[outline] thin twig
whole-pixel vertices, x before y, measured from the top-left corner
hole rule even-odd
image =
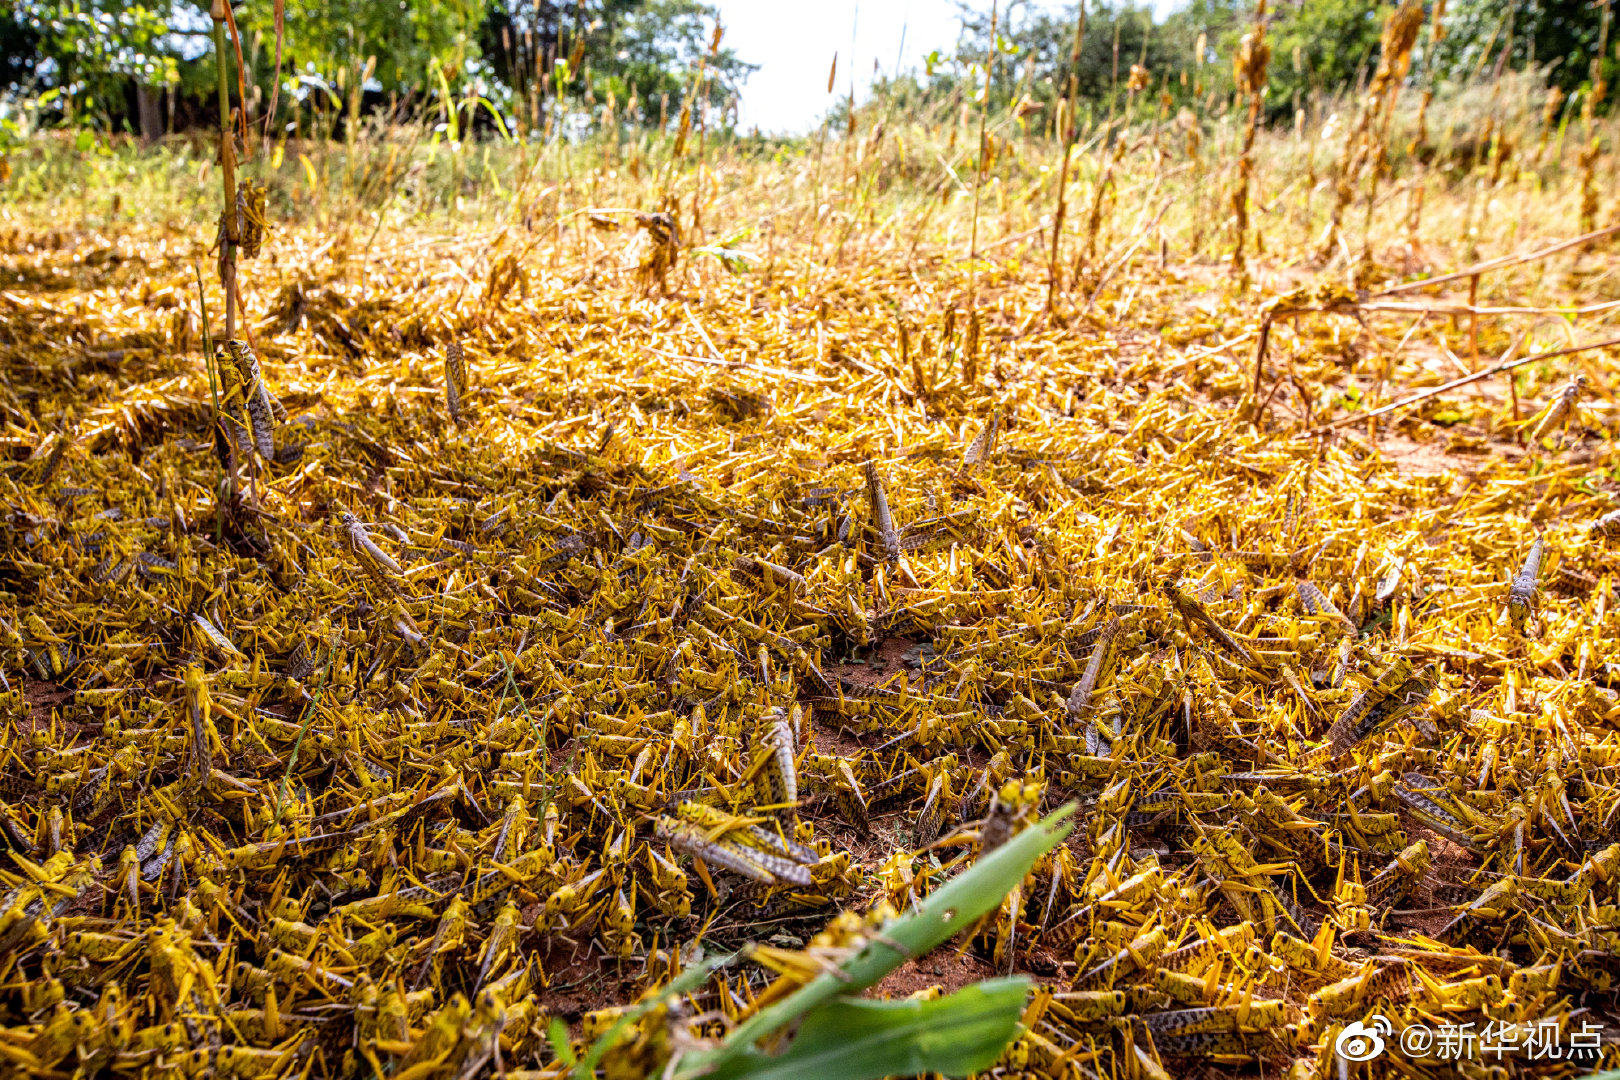
[[[1113,273],[1127,262],[1157,225],[1170,205],[1172,200],[1167,197],[1152,221],[1148,224],[1146,229],[1140,230],[1137,237],[1123,255],[1108,266],[1100,277],[1097,285],[1083,310],[1082,315],[1089,314],[1101,294],[1102,290]]]
[[[1403,283],[1370,295],[1374,297],[1387,296],[1428,287],[1477,275],[1486,271],[1496,270],[1541,259],[1559,252],[1620,231],[1620,223],[1563,241],[1547,248],[1517,256],[1500,256],[1452,273],[1438,277]]]
[[[1078,6],[1077,22],[1071,48],[1066,109],[1063,116],[1063,129],[1059,134],[1062,153],[1057,188],[1057,202],[1053,223],[1053,232],[1048,272],[1048,286],[1046,308],[1049,318],[1054,312],[1055,292],[1062,287],[1059,257],[1061,236],[1066,210],[1066,190],[1069,162],[1077,132],[1075,117],[1078,92],[1078,73],[1086,20],[1085,0],[1081,0]]]
[[[1620,345],[1620,335],[1574,347],[1526,356],[1518,359],[1501,362],[1492,366],[1364,414],[1355,414],[1337,419],[1313,430],[1310,434],[1318,434],[1347,424],[1365,421],[1465,385],[1480,381],[1492,375],[1512,370],[1531,363],[1596,349]]]
[[[987,55],[983,105],[981,111],[976,168],[976,180],[974,188],[969,250],[969,309],[974,307],[976,292],[976,263],[972,261],[978,256],[976,246],[981,192],[984,182],[987,153],[985,140],[987,116],[990,106],[990,95],[997,52],[997,39],[999,0],[993,0],[990,27],[990,41]]]
[[[1468,315],[1527,315],[1586,316],[1620,308],[1620,299],[1572,308],[1546,307],[1479,307],[1466,304],[1436,304],[1430,305],[1399,303],[1364,303],[1356,305],[1360,312],[1397,312],[1415,314]]]
[[[220,419],[220,380],[216,370],[213,344],[209,325],[204,286],[200,266],[194,261],[194,271],[197,277],[206,367],[210,382],[213,410],[211,427],[215,430],[215,438],[219,437]],[[223,525],[223,504],[216,497],[215,502],[216,533],[215,544],[222,543]],[[231,492],[233,503],[235,498],[235,476],[233,468],[231,479]],[[225,436],[229,442],[229,432],[225,431]]]

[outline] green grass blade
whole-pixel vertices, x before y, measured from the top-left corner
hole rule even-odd
[[[459,133],[457,113],[458,107],[454,99],[442,66],[436,62],[430,65],[444,103],[446,129],[448,138],[452,145],[459,143]]]
[[[933,1001],[908,1000],[892,1001],[836,1000],[809,1014],[788,1050],[774,1058],[753,1050],[711,1074],[712,1080],[872,1080],[889,1075],[906,1076],[936,1073],[962,1077],[991,1067],[1014,1036],[1032,983],[1025,976],[983,981]]]
[[[481,105],[489,113],[497,127],[503,141],[509,144],[514,143],[515,139],[509,130],[504,119],[494,104],[486,97],[480,96],[474,100],[474,109]]]

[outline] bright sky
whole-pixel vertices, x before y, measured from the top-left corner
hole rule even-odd
[[[755,126],[768,133],[802,133],[812,128],[832,102],[825,85],[835,51],[839,57],[835,95],[848,95],[851,77],[859,100],[872,81],[874,59],[885,74],[922,66],[923,58],[934,49],[949,53],[957,41],[960,25],[957,5],[951,0],[814,0],[810,4],[785,0],[716,0],[726,32],[725,42],[743,59],[762,66],[743,86],[741,122],[744,128]],[[1160,17],[1174,6],[1175,0],[1151,0],[1151,5]],[[988,13],[990,0],[976,0],[975,6]],[[1069,6],[1052,0],[1042,6],[1056,8]]]
[[[852,76],[859,99],[871,83],[874,58],[885,74],[893,74],[898,60],[901,70],[920,66],[924,57],[935,48],[947,52],[956,42],[959,26],[956,5],[950,0],[825,0],[806,4],[782,0],[717,0],[728,44],[743,59],[762,66],[743,85],[741,125],[778,133],[801,133],[811,128],[834,100],[826,91],[827,76],[835,51],[839,57],[835,95],[848,95]]]

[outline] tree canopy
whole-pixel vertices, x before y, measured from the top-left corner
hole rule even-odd
[[[547,0],[512,0],[491,7],[478,40],[499,81],[521,97],[545,82],[559,60],[560,79],[550,78],[550,90],[576,100],[617,104],[621,109],[637,102],[643,122],[662,113],[661,102],[676,102],[668,112],[674,116],[700,62],[709,75],[711,104],[723,110],[735,102],[745,76],[758,66],[743,62],[729,46],[710,51],[717,17],[715,9],[696,0],[600,0],[590,5],[560,5]]]
[[[1488,75],[1506,52],[1506,65],[1512,67],[1539,66],[1548,69],[1548,80],[1568,92],[1590,82],[1591,64],[1603,33],[1603,6],[1590,0],[1460,0],[1447,6],[1446,35],[1436,52],[1436,59],[1448,76],[1464,80],[1478,71]],[[1604,77],[1612,85],[1620,72],[1615,53],[1616,37],[1611,23],[1607,43],[1609,55],[1604,58]]]
[[[1089,0],[1077,78],[1078,98],[1094,107],[1120,103],[1132,94],[1131,69],[1138,69],[1136,93],[1165,91],[1173,101],[1193,95],[1228,94],[1233,88],[1229,61],[1253,21],[1253,3],[1236,0],[1190,0],[1159,20],[1130,0]],[[1549,80],[1568,91],[1590,82],[1590,64],[1602,35],[1600,8],[1587,0],[1455,0],[1444,11],[1442,41],[1433,49],[1428,26],[1421,35],[1410,78],[1465,80],[1491,71],[1506,49],[1509,66],[1546,68]],[[1265,20],[1271,57],[1265,91],[1268,111],[1280,115],[1313,91],[1333,92],[1353,87],[1379,66],[1381,30],[1394,5],[1376,0],[1283,0],[1271,4]],[[997,25],[998,71],[991,97],[1003,107],[1022,97],[1048,108],[1066,92],[1077,5],[1043,8],[1017,0],[1003,7]],[[990,11],[959,1],[961,32],[954,52],[932,56],[926,72],[889,81],[884,91],[909,104],[980,94],[989,50]],[[1620,74],[1611,53],[1604,71],[1611,84]]]
[[[674,122],[702,70],[711,107],[726,113],[753,67],[717,37],[717,9],[694,0],[286,0],[282,100],[357,117],[364,93],[374,102],[396,94],[407,101],[443,91],[485,98],[493,108],[535,117],[559,104],[582,124]],[[215,78],[211,22],[205,0],[17,0],[0,16],[0,97],[30,97],[67,122],[131,127],[136,88],[159,87],[206,110]],[[1076,77],[1080,98],[1094,107],[1114,109],[1125,99],[1164,101],[1231,92],[1230,57],[1253,20],[1251,0],[1189,0],[1159,21],[1132,0],[1092,0]],[[1466,79],[1505,63],[1517,68],[1537,66],[1567,92],[1589,83],[1607,12],[1587,0],[1454,0],[1445,14],[1443,38],[1433,50],[1426,30],[1411,77]],[[1377,65],[1381,27],[1390,7],[1375,0],[1279,0],[1265,17],[1272,55],[1266,91],[1269,111],[1279,114],[1310,91],[1350,87]],[[995,102],[1051,106],[1066,92],[1076,9],[1012,0],[997,19]],[[931,56],[927,68],[880,84],[891,102],[955,102],[979,94],[990,46],[985,5],[959,0],[962,33],[953,52]],[[270,0],[239,0],[235,7],[250,115],[260,115],[273,77],[276,29]],[[1603,70],[1611,82],[1620,72],[1612,54]]]
[[[129,83],[166,84],[178,81],[181,55],[183,18],[173,0],[131,3],[126,0],[16,0],[9,19],[0,18],[0,90],[32,86],[56,99],[70,116],[76,108],[94,111],[123,101]]]
[[[480,63],[477,34],[489,7],[486,0],[286,0],[283,68],[307,87],[316,79],[334,85],[340,71],[346,83],[359,75],[382,93],[399,92],[423,86],[433,65],[440,65],[455,75]],[[267,79],[272,73],[275,30],[271,4],[247,2],[238,8],[238,24],[246,39],[253,38],[261,61],[253,65],[255,79]]]
[[[599,101],[643,102],[643,118],[656,115],[666,95],[679,103],[702,60],[713,106],[729,107],[751,67],[727,47],[711,48],[718,12],[698,0],[594,0],[580,5],[526,0],[286,0],[282,44],[283,98],[337,110],[362,90],[375,95],[432,93],[440,77],[459,94],[470,91],[501,105],[533,95],[589,104]],[[10,13],[0,15],[0,94],[36,96],[68,121],[128,125],[135,86],[162,87],[205,103],[216,81],[208,4],[186,0],[19,0]],[[251,116],[263,105],[274,76],[276,26],[270,2],[238,2],[233,9],[240,40]]]

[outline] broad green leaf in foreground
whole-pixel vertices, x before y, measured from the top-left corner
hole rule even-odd
[[[836,971],[823,973],[781,1002],[762,1011],[732,1031],[720,1047],[688,1056],[682,1062],[676,1080],[692,1080],[752,1051],[754,1043],[836,997],[856,994],[871,986],[908,958],[920,957],[951,938],[1000,904],[1004,896],[1027,874],[1038,858],[1062,840],[1073,827],[1065,821],[1076,808],[1071,802],[985,856],[922,901],[915,912],[892,920],[878,937],[843,962]]]
[[[711,1080],[870,1080],[885,1076],[936,1073],[960,1077],[991,1067],[1014,1036],[1031,984],[1025,976],[983,981],[936,1000],[875,1001],[836,999],[809,1014],[787,1051],[773,1058],[754,1049],[734,1058],[711,1075]]]

